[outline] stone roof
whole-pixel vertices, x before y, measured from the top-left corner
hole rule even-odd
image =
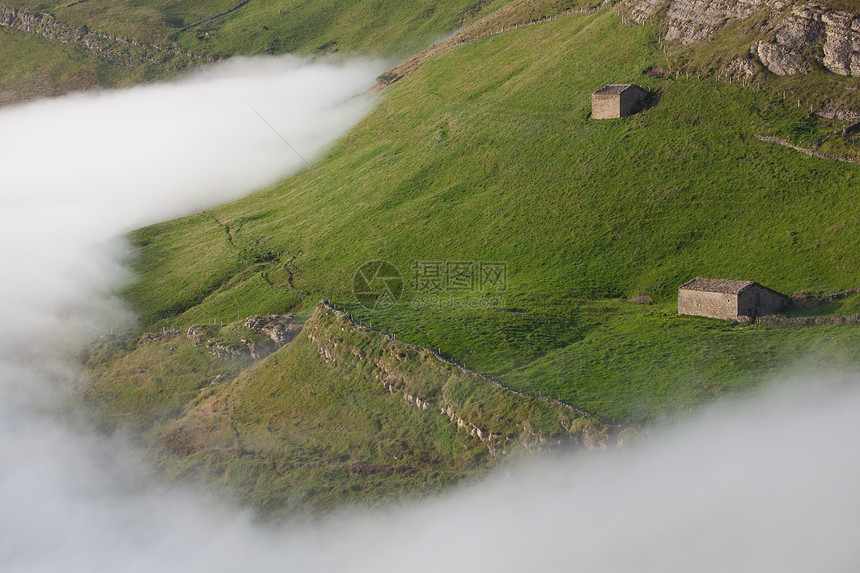
[[[603,87],[594,92],[595,95],[618,95],[624,92],[629,88],[634,86],[634,84],[611,84]]]
[[[752,281],[717,279],[713,279],[697,277],[678,287],[679,289],[736,294],[737,294],[756,283]]]

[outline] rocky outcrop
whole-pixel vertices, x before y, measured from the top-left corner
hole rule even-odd
[[[287,315],[278,315],[258,316],[250,317],[245,321],[244,326],[249,329],[267,335],[276,343],[280,345],[286,344],[295,338],[301,330],[302,325],[295,322],[295,315],[291,314]]]
[[[772,4],[784,4],[778,0],[670,0],[666,14],[667,30],[665,40],[677,40],[686,45],[709,38],[730,19],[745,18]],[[665,0],[628,0],[626,4],[633,22],[642,23],[652,17],[660,6],[666,4]]]
[[[708,39],[730,19],[746,18],[762,9],[765,0],[673,0],[670,4],[666,15],[668,28],[664,39],[668,41],[676,40],[686,45]]]
[[[808,71],[813,58],[817,59],[831,72],[842,75],[860,76],[860,20],[847,13],[838,11],[827,12],[818,7],[800,7],[794,9],[787,17],[777,24],[773,42],[757,42],[751,50],[769,70],[778,75],[789,75]],[[817,55],[809,54],[821,50]]]
[[[760,70],[760,66],[751,58],[739,58],[734,60],[719,73],[719,78],[722,80],[740,81],[751,77]]]
[[[845,110],[840,110],[829,109],[816,112],[816,115],[830,119],[834,119],[842,121],[855,121],[860,119],[860,112]]]
[[[766,68],[777,75],[791,75],[809,71],[814,62],[819,62],[832,73],[860,77],[860,16],[841,11],[829,10],[813,5],[805,5],[791,8],[792,4],[784,0],[670,0],[665,17],[665,40],[688,45],[710,39],[732,21],[767,12],[768,17],[760,32],[769,39],[755,42],[750,48],[750,54]],[[666,4],[658,0],[628,0],[625,4],[633,22],[641,23],[655,16],[659,7]],[[728,72],[731,77],[750,75],[754,72],[744,60],[735,60],[732,65],[744,67]]]
[[[821,19],[825,27],[825,40],[823,48],[824,55],[823,63],[827,68],[835,73],[843,75],[860,76],[860,17],[855,17],[843,12],[832,12],[830,13],[822,13]]]
[[[186,335],[195,346],[204,346],[212,355],[229,360],[233,360],[248,356],[254,360],[260,360],[275,352],[278,348],[292,341],[301,331],[303,325],[295,323],[293,315],[270,315],[249,317],[244,324],[245,328],[268,336],[273,342],[256,340],[251,337],[239,339],[239,345],[226,343],[215,336],[207,335],[207,327],[199,325],[192,326],[187,330]]]
[[[666,0],[640,0],[630,5],[630,15],[633,21],[641,24],[652,16],[656,10]]]
[[[756,55],[765,67],[777,75],[783,76],[806,72],[809,68],[809,64],[805,59],[802,51],[783,45],[762,42],[758,42],[751,48],[751,54]]]
[[[191,340],[194,346],[202,346],[206,348],[208,352],[214,356],[227,360],[235,360],[243,357],[248,356],[255,360],[263,358],[271,352],[258,352],[255,341],[241,339],[243,346],[239,347],[227,344],[222,341],[215,338],[206,337],[200,326],[193,326],[188,329],[186,337]]]

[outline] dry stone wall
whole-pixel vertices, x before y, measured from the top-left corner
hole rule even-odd
[[[843,324],[847,325],[860,324],[860,315],[848,315],[844,316],[805,317],[766,316],[756,319],[756,325],[762,325],[797,326],[810,326]]]
[[[161,63],[176,56],[185,56],[190,62],[214,61],[209,56],[185,52],[174,46],[162,46],[131,40],[114,35],[90,30],[87,26],[74,26],[57,20],[53,15],[46,13],[37,13],[0,4],[0,27],[10,28],[18,31],[65,43],[78,45],[117,64],[129,67],[145,63]]]

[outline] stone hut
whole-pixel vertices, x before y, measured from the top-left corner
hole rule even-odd
[[[630,115],[635,112],[648,94],[646,90],[634,84],[609,84],[592,93],[592,119],[603,119],[618,118]]]
[[[789,303],[789,297],[752,281],[701,278],[697,277],[679,287],[678,296],[678,314],[694,315],[733,320],[746,320],[759,316],[773,314],[786,308]]]

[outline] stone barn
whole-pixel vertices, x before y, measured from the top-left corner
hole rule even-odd
[[[701,278],[697,277],[679,287],[678,296],[678,314],[696,315],[723,319],[742,320],[775,313],[785,309],[789,302],[789,297],[752,281]]]
[[[648,91],[634,84],[611,84],[599,89],[592,94],[592,119],[607,119],[624,117],[636,112],[647,95]]]

